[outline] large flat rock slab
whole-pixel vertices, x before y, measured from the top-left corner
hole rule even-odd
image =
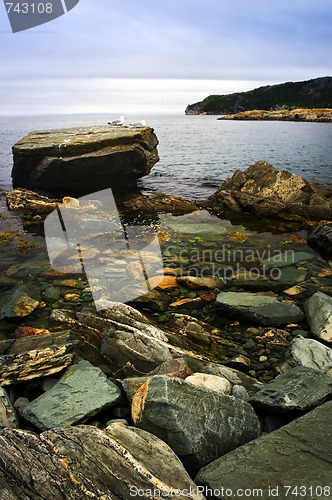
[[[70,367],[60,379],[55,386],[30,403],[23,407],[21,414],[24,418],[41,430],[45,430],[57,427],[65,427],[77,423],[81,423],[103,410],[117,403],[121,397],[121,391],[100,369],[83,360],[77,364]]]
[[[122,190],[134,186],[138,178],[148,174],[155,163],[159,160],[157,148],[158,140],[151,127],[136,128],[102,126],[96,127],[73,128],[31,132],[13,146],[14,165],[12,170],[13,186],[40,190],[54,194],[61,193],[75,196],[89,193],[110,187],[116,190]]]
[[[234,499],[240,496],[251,498],[260,498],[264,499],[273,498],[292,500],[299,498],[328,500],[332,498],[331,478],[332,462],[332,421],[331,417],[332,405],[331,400],[309,413],[278,430],[263,436],[229,453],[204,467],[195,478],[196,483],[214,491],[213,499]],[[244,495],[245,490],[248,494]]]

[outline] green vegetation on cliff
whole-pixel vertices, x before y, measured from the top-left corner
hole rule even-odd
[[[213,95],[209,96],[200,102],[189,105],[186,109],[186,114],[225,114],[257,109],[266,110],[272,110],[284,108],[332,108],[332,77],[327,76],[306,81],[298,82],[289,82],[281,84],[261,87],[250,91],[225,95]]]

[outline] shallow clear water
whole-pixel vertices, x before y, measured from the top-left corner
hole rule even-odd
[[[289,170],[311,180],[318,180],[325,183],[330,183],[332,168],[332,124],[316,123],[218,121],[216,116],[181,116],[173,115],[144,117],[155,130],[159,140],[159,148],[160,160],[149,175],[142,179],[140,183],[144,190],[149,192],[158,190],[195,199],[204,198],[218,187],[221,181],[232,174],[238,168],[244,170],[251,164],[259,160],[265,160],[279,168]],[[0,187],[9,188],[11,184],[11,174],[12,163],[11,146],[30,131],[63,127],[98,125],[103,125],[116,116],[100,115],[71,115],[65,116],[0,118]],[[129,121],[138,118],[127,117]]]

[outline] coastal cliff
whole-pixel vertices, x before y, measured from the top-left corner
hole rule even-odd
[[[206,114],[217,115],[232,114],[244,111],[255,110],[274,110],[300,108],[332,108],[332,77],[327,76],[306,81],[296,82],[289,82],[276,85],[265,86],[246,92],[240,92],[227,95],[213,95],[206,97],[203,101],[188,105],[185,111],[186,115]]]

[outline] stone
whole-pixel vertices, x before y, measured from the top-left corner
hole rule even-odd
[[[314,248],[315,248],[322,252],[327,256],[332,257],[332,224],[326,224],[324,225],[320,225],[313,228],[310,232],[308,239],[308,244]]]
[[[326,342],[332,342],[332,298],[329,296],[321,292],[316,292],[304,305],[304,309],[306,313],[307,321],[314,336]]]
[[[204,305],[204,303],[200,297],[190,298],[184,298],[171,303],[169,307],[173,309],[195,309]]]
[[[331,497],[332,433],[332,422],[331,418],[332,402],[327,402],[309,413],[295,420],[270,434],[266,434],[251,442],[242,446],[218,459],[201,469],[195,479],[195,483],[214,491],[213,498],[222,500],[238,498],[237,491],[250,492],[250,498],[256,497],[266,499],[275,497],[280,499],[295,498],[301,490],[306,499],[320,498],[326,500]],[[226,489],[231,492],[225,496]]]
[[[26,317],[38,307],[40,300],[40,293],[37,287],[32,285],[17,285],[17,286],[8,291],[3,293],[0,302],[0,319],[8,318]]]
[[[173,450],[184,464],[187,470],[196,470],[220,456],[242,444],[256,438],[260,435],[260,426],[258,418],[250,405],[242,400],[210,390],[200,388],[179,379],[156,375],[150,378],[139,390],[135,395],[132,402],[132,417],[135,425],[156,435],[165,441]]]
[[[53,194],[59,193],[73,196],[82,195],[109,188],[116,190],[121,190],[135,186],[137,179],[149,173],[153,166],[159,159],[157,149],[158,141],[151,127],[145,127],[138,129],[132,129],[124,127],[93,127],[62,129],[36,132],[32,132],[23,138],[13,146],[14,164],[12,174],[14,188],[18,187],[44,191]]]
[[[4,427],[13,428],[18,428],[18,419],[15,408],[13,406],[10,400],[8,393],[4,387],[0,387],[0,428]]]
[[[129,302],[131,305],[141,307],[146,307],[154,311],[163,312],[167,307],[169,303],[169,298],[166,294],[161,292],[157,290],[151,290],[143,295]]]
[[[133,377],[127,378],[122,381],[122,386],[129,400],[131,401],[138,390],[151,376],[158,375],[167,375],[168,377],[172,377],[185,379],[193,374],[184,358],[177,358],[163,363],[155,369],[148,373],[144,376],[138,377]]]
[[[213,362],[207,361],[201,359],[193,358],[186,356],[183,358],[187,361],[188,365],[193,372],[205,373],[220,376],[225,378],[233,385],[241,385],[247,390],[250,395],[254,394],[262,388],[263,384],[256,379],[236,369]]]
[[[31,432],[6,429],[1,433],[0,448],[1,461],[0,466],[0,497],[7,500],[35,498],[60,500],[66,498],[74,500],[80,500],[84,498],[115,499],[126,499],[141,495],[147,498],[170,498],[169,492],[176,492],[176,498],[183,500],[204,500],[204,496],[199,492],[178,458],[166,444],[156,437],[142,430],[116,423],[109,425],[104,431],[94,426],[79,425],[81,426],[54,429],[44,432],[39,436]]]
[[[202,203],[203,208],[211,208],[219,213],[239,212],[252,213],[261,216],[278,217],[297,220],[309,219],[316,220],[332,220],[332,203],[325,192],[299,176],[285,170],[280,171],[265,161],[261,161],[252,165],[244,172],[237,170],[232,177],[225,180],[219,190]]]
[[[60,199],[54,199],[27,189],[22,188],[18,188],[10,191],[6,193],[6,199],[9,210],[12,210],[30,214],[47,214],[58,208],[61,203]]]
[[[286,354],[286,362],[291,366],[303,366],[320,371],[323,373],[327,373],[332,367],[332,349],[323,345],[322,343],[316,340],[302,337],[303,336],[297,336],[292,341]]]
[[[242,288],[246,290],[259,291],[270,291],[279,292],[284,290],[294,284],[305,280],[307,275],[307,271],[300,270],[290,266],[278,268],[278,275],[273,275],[273,272],[269,279],[262,274],[254,273],[251,271],[241,271],[235,274],[233,279],[227,283],[227,287],[233,287]],[[275,267],[278,267],[277,263]]]
[[[298,263],[298,262],[312,260],[315,256],[308,252],[294,252],[293,250],[289,250],[289,251],[279,254],[273,256],[268,258],[261,261],[261,265],[266,268],[278,268]],[[306,272],[304,272],[304,280],[306,276]],[[295,274],[297,270],[294,269],[293,271]],[[296,281],[295,275],[293,280]]]
[[[37,378],[57,373],[64,369],[72,362],[78,346],[78,341],[74,334],[67,332],[52,333],[47,335],[24,337],[16,340],[0,341],[0,385],[4,386]]]
[[[321,404],[332,395],[332,380],[324,374],[313,369],[302,366],[298,366],[280,375],[265,386],[250,399],[250,403],[254,406],[265,411],[276,413],[283,413],[295,410],[303,412],[308,411]]]
[[[64,427],[79,423],[82,423],[105,409],[109,408],[118,402],[121,397],[121,390],[98,368],[93,366],[88,361],[82,360],[77,364],[70,367],[59,380],[57,384],[33,401],[24,407],[20,412],[23,417],[42,431],[57,427]]]
[[[198,289],[212,289],[216,288],[218,283],[215,279],[211,278],[207,278],[191,276],[186,276],[182,277],[177,277],[177,282],[181,285],[193,290]]]
[[[231,394],[233,397],[243,399],[243,400],[248,402],[250,398],[249,394],[248,393],[245,388],[241,385],[237,385],[237,384],[233,386],[232,390],[232,394]]]
[[[214,391],[221,394],[226,394],[230,395],[232,392],[232,385],[226,378],[219,376],[201,373],[195,373],[185,378],[186,382],[191,384],[197,387]]]
[[[18,339],[23,337],[32,336],[47,335],[51,333],[49,330],[45,329],[34,328],[29,326],[21,326],[16,329],[14,333],[15,338]]]
[[[136,193],[119,201],[119,208],[122,208],[126,211],[132,212],[133,211],[147,212],[151,215],[153,213],[164,213],[176,215],[181,215],[193,212],[193,211],[197,210],[197,205],[192,201],[187,200],[179,196],[164,194],[166,193],[158,192],[148,196]]]
[[[291,301],[281,301],[274,297],[260,295],[247,292],[222,292],[217,295],[216,306],[226,313],[246,321],[259,324],[265,326],[277,326],[293,322],[301,321],[304,317],[304,315],[297,305]]]

